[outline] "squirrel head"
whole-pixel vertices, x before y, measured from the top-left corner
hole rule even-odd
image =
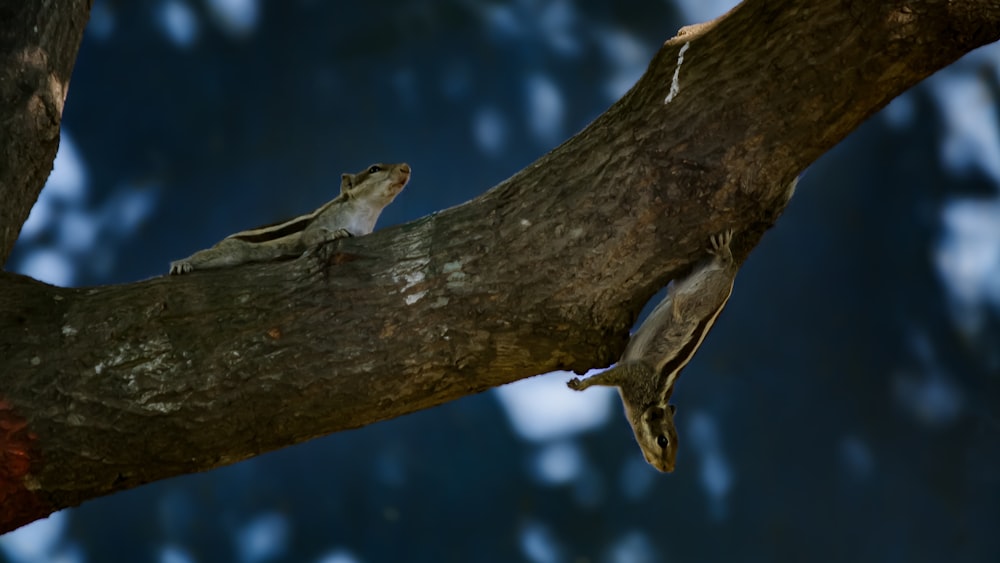
[[[667,403],[649,405],[641,414],[638,420],[633,422],[633,430],[637,441],[647,462],[659,471],[669,473],[674,470],[678,442],[678,438],[673,419],[676,407]]]
[[[377,163],[356,174],[342,174],[341,194],[351,199],[359,199],[368,200],[382,207],[391,202],[402,190],[409,180],[411,171],[409,165],[405,163],[391,164]]]

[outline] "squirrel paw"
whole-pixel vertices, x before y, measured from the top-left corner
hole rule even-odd
[[[710,253],[720,257],[726,254],[730,253],[729,247],[734,233],[733,229],[728,229],[721,233],[710,237],[711,247]]]
[[[345,229],[341,228],[333,231],[323,230],[323,234],[321,239],[317,241],[307,241],[307,250],[301,255],[304,257],[317,255],[320,259],[327,259],[337,246],[333,242],[343,238],[354,237],[351,233]]]
[[[171,262],[170,266],[169,275],[179,275],[189,273],[194,269],[192,264],[188,261],[184,260],[177,261]]]
[[[729,246],[731,242],[734,233],[732,229],[728,229],[721,233],[711,237],[711,243],[714,251],[719,251]]]
[[[574,378],[566,382],[567,386],[572,389],[579,391],[584,390],[587,386],[584,381],[579,378]]]
[[[304,232],[300,241],[302,246],[310,248],[334,241],[338,239],[354,236],[347,230],[342,228],[334,230],[331,230],[321,227],[320,228],[308,229]]]

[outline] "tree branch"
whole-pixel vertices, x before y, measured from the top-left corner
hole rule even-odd
[[[19,0],[0,0],[0,87],[0,202],[0,265],[4,264],[31,209],[49,174],[58,147],[61,117],[70,77],[90,9],[90,0],[73,0],[54,7],[44,3]]]
[[[318,436],[394,417],[543,372],[606,366],[618,357],[642,303],[702,255],[706,239],[725,228],[735,228],[734,253],[741,261],[784,209],[790,180],[896,95],[973,48],[1000,37],[1000,6],[987,1],[748,0],[716,22],[686,29],[662,47],[637,86],[585,130],[506,181],[467,204],[371,236],[337,241],[296,260],[90,289],[59,289],[13,274],[0,274],[0,369],[5,376],[0,399],[0,450],[8,470],[0,478],[0,529],[10,529],[62,507],[158,479],[220,466]],[[409,190],[425,190],[418,170]]]

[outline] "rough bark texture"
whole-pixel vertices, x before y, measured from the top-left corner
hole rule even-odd
[[[687,29],[664,45],[637,86],[584,131],[476,200],[400,227],[328,245],[301,259],[107,287],[63,290],[12,274],[0,274],[0,438],[7,472],[0,475],[0,531],[85,500],[166,477],[213,468],[320,435],[400,415],[543,372],[606,366],[619,356],[639,307],[658,289],[700,257],[710,234],[735,228],[734,253],[741,261],[784,209],[788,181],[896,95],[973,48],[1000,38],[1000,7],[993,1],[749,0],[716,22]],[[674,75],[680,90],[666,104]],[[686,45],[682,66],[677,72],[679,50]],[[411,189],[422,189],[417,170]]]
[[[51,1],[0,0],[0,265],[4,264],[31,209],[50,172],[59,142],[61,117],[71,73],[91,6],[91,0]],[[0,532],[46,515],[59,506],[49,506],[43,498],[28,490],[31,474],[39,465],[40,451],[33,446],[38,436],[5,395],[16,386],[33,385],[28,380],[18,383],[18,378],[34,376],[5,363],[10,357],[6,342],[0,345]],[[5,327],[8,310],[6,298],[0,311]],[[8,287],[0,284],[0,295],[5,295]]]
[[[0,266],[5,262],[30,211],[50,171],[58,147],[61,117],[70,77],[85,25],[89,17],[91,0],[49,1],[0,0],[0,203]]]

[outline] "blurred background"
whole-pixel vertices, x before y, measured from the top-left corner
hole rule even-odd
[[[613,390],[568,391],[565,373],[544,375],[402,418],[316,440],[215,471],[168,480],[88,503],[0,537],[0,562],[280,562],[467,561],[555,563],[686,561],[1000,561],[1000,117],[1000,47],[978,50],[901,97],[807,170],[791,205],[741,270],[731,302],[676,389],[681,447],[676,473],[661,476],[643,462]],[[340,172],[355,172],[375,161],[408,161],[415,171],[410,185],[382,215],[381,228],[473,199],[579,130],[621,96],[639,78],[656,49],[683,25],[715,18],[736,2],[692,0],[472,0],[347,2],[232,0],[95,0],[69,92],[56,166],[24,229],[8,268],[64,287],[126,283],[165,274],[169,263],[236,231],[310,211],[338,193]]]

